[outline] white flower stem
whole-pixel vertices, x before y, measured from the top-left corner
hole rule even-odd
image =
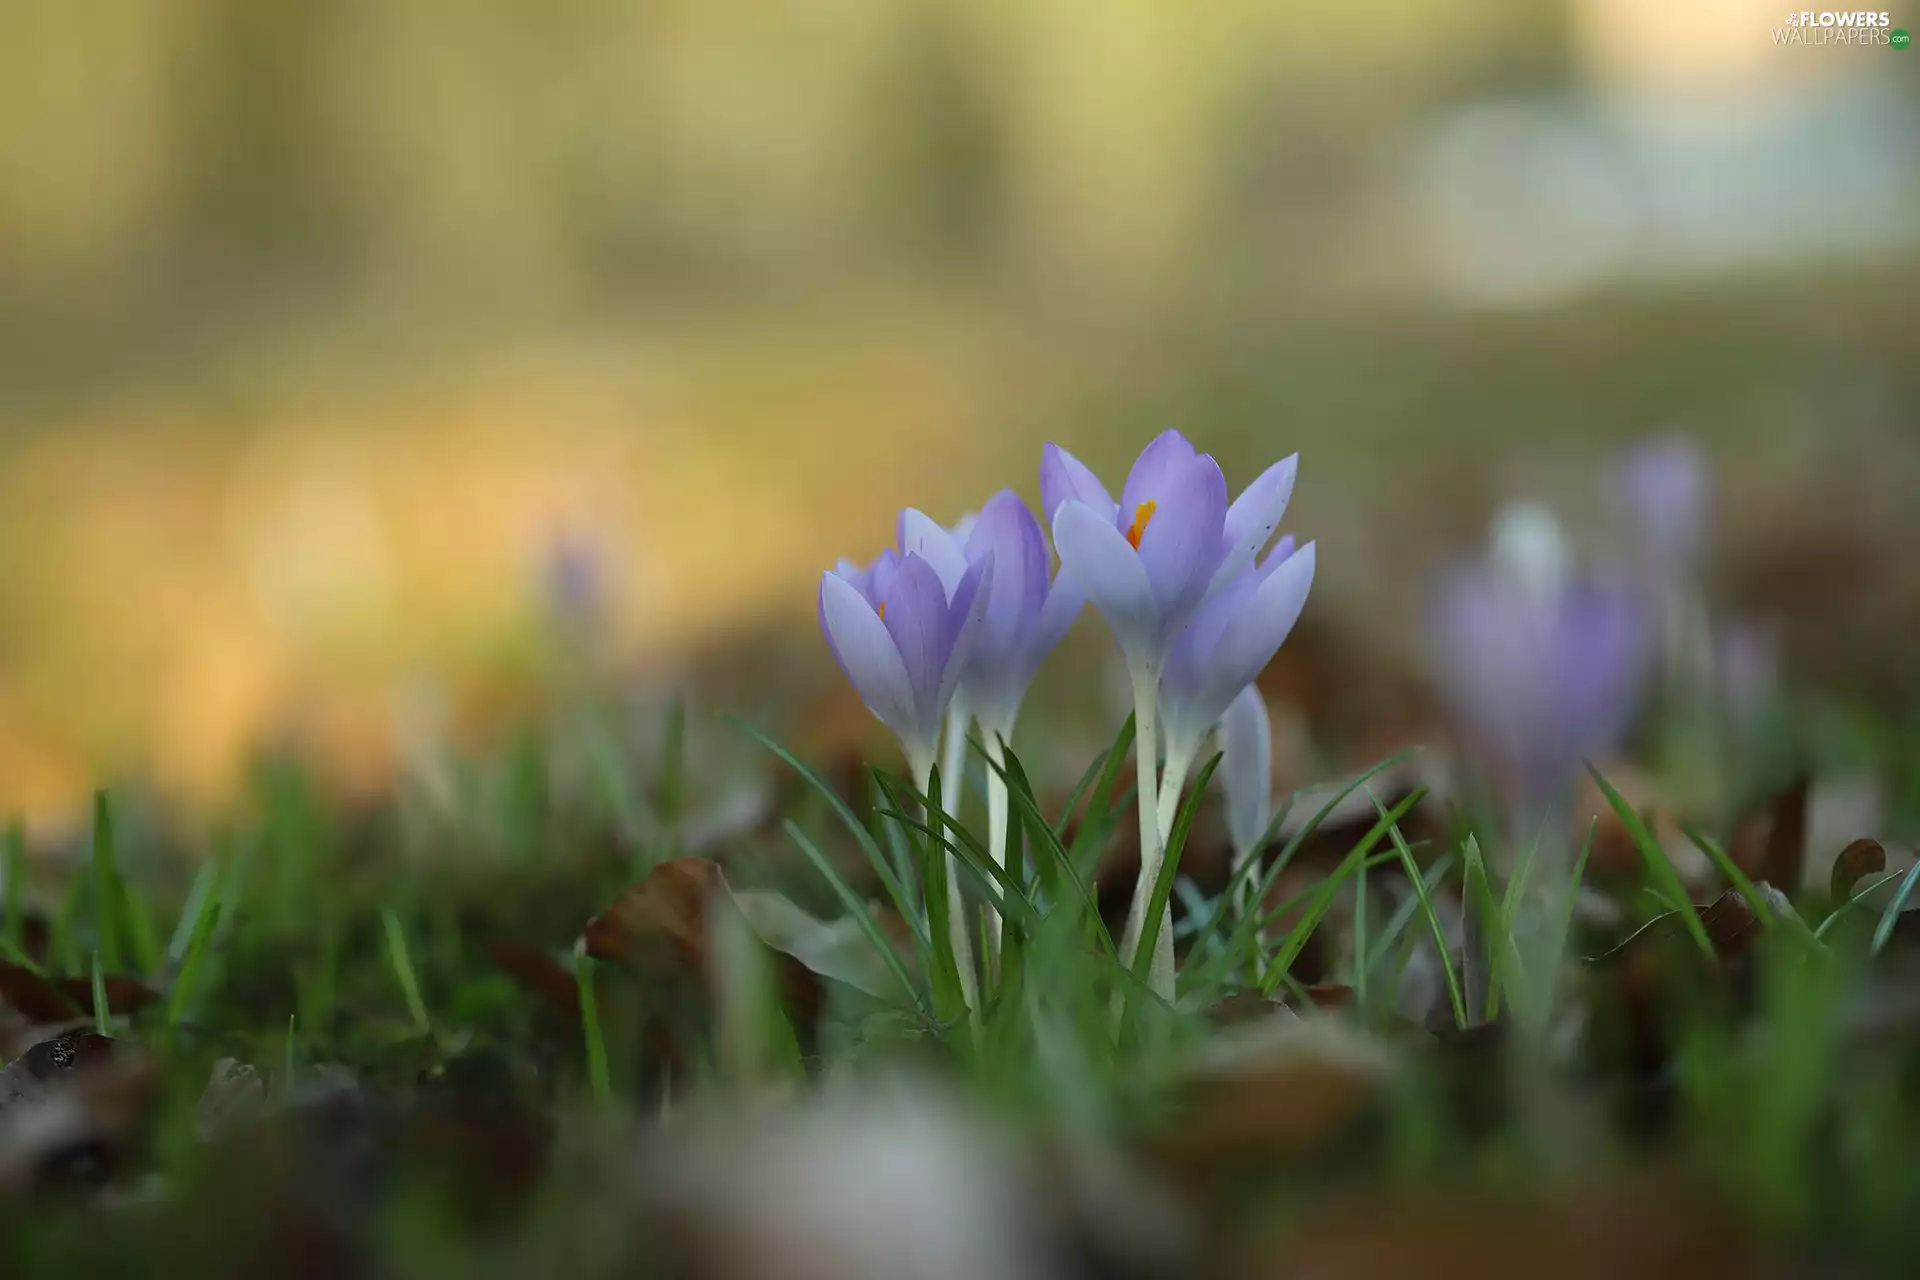
[[[993,862],[1003,870],[1007,868],[1007,851],[1006,830],[1009,801],[1006,779],[1000,770],[1004,768],[1003,729],[983,727],[984,747],[990,765],[987,780],[989,851]],[[998,980],[1000,955],[1002,946],[1003,920],[989,905],[987,909],[987,926],[991,950],[986,959],[986,970],[994,982]]]
[[[961,892],[955,855],[944,853],[947,887],[949,932],[964,1000],[970,1012],[979,1010],[978,985],[973,964],[968,915]],[[962,808],[967,741],[965,736],[971,717],[957,699],[949,710],[941,772],[941,803],[945,814],[957,822]],[[928,780],[922,779],[921,788],[924,795],[928,788]]]
[[[1177,741],[1170,736],[1167,743],[1167,754],[1160,782],[1157,809],[1157,827],[1163,859],[1178,812],[1181,794],[1197,750],[1197,744]],[[1170,901],[1168,911],[1162,915],[1150,975],[1150,982],[1156,993],[1171,1001],[1176,993]]]
[[[1157,712],[1158,672],[1150,665],[1129,660],[1135,707],[1136,785],[1139,812],[1140,864],[1136,886],[1121,942],[1120,960],[1130,970],[1140,945],[1148,903],[1164,854],[1157,812]]]

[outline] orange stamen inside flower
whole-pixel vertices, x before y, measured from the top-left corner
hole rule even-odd
[[[877,612],[880,619],[884,621],[886,605],[885,602],[881,602],[877,608]]]
[[[1137,550],[1143,535],[1157,508],[1157,503],[1150,499],[1137,505],[1134,521],[1125,536],[1129,544]]]

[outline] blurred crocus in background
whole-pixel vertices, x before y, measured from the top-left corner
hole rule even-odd
[[[1440,688],[1461,724],[1470,750],[1520,824],[1537,820],[1561,795],[1584,761],[1618,747],[1634,712],[1644,682],[1649,652],[1646,608],[1626,582],[1578,575],[1559,522],[1541,506],[1521,505],[1508,508],[1496,521],[1492,553],[1483,564],[1457,567],[1443,578],[1434,602],[1431,629],[1433,659]]]
[[[1625,522],[1636,551],[1652,574],[1673,582],[1688,582],[1698,573],[1707,547],[1712,514],[1711,481],[1707,459],[1698,442],[1682,434],[1652,438],[1631,449],[1620,461],[1613,476],[1612,499]]]
[[[1146,907],[1159,872],[1182,778],[1170,778],[1172,799],[1162,804],[1157,780],[1159,688],[1172,650],[1212,592],[1241,580],[1271,538],[1290,498],[1297,470],[1297,456],[1273,464],[1229,506],[1224,475],[1212,456],[1198,453],[1184,435],[1170,430],[1152,440],[1135,460],[1117,504],[1092,471],[1056,445],[1046,445],[1041,466],[1042,500],[1064,571],[1071,573],[1114,633],[1128,667],[1135,708],[1141,863],[1128,925],[1121,946],[1123,962],[1130,964],[1140,944]],[[1156,944],[1150,979],[1154,991],[1169,999],[1173,993],[1171,930],[1167,927]]]

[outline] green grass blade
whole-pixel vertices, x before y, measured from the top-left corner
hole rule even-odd
[[[1894,871],[1863,887],[1856,886],[1855,891],[1843,902],[1831,910],[1814,931],[1815,940],[1822,941],[1830,929],[1849,912],[1862,904],[1867,896],[1881,887],[1901,878],[1911,872]]]
[[[607,1051],[597,1005],[597,994],[593,979],[594,960],[585,953],[584,939],[575,949],[574,965],[591,1095],[596,1106],[604,1109],[612,1104],[612,1087]]]
[[[863,902],[820,850],[792,820],[783,822],[783,828],[833,890],[850,918],[854,920],[898,981],[902,991],[923,1016],[931,1016],[927,1000],[914,982],[893,946],[884,935]]]
[[[1597,827],[1597,815],[1592,818],[1568,882],[1548,956],[1549,970],[1541,977],[1543,994],[1542,1007],[1546,1002],[1546,994],[1556,979],[1562,965],[1583,878],[1590,856]]]
[[[1422,888],[1428,896],[1443,881],[1452,867],[1454,859],[1452,853],[1442,853],[1424,872],[1420,885],[1399,904],[1371,946],[1366,962],[1369,970],[1377,970],[1421,911]],[[1399,861],[1397,851],[1394,860]]]
[[[169,994],[167,1013],[167,1039],[170,1044],[182,1023],[204,962],[207,947],[221,914],[221,903],[212,899],[203,907]]]
[[[982,894],[992,908],[1004,918],[1017,921],[1030,928],[1036,927],[1041,919],[1039,911],[1018,885],[1014,884],[1006,870],[993,863],[989,855],[978,848],[977,840],[942,813],[942,825],[958,832],[962,838],[956,842],[921,820],[893,810],[885,810],[882,814],[907,829],[936,843],[944,853],[954,856],[959,869]]]
[[[1368,932],[1367,907],[1368,886],[1367,863],[1363,860],[1355,870],[1355,894],[1352,924],[1352,948],[1354,959],[1352,982],[1355,999],[1360,1008],[1366,1009],[1368,997],[1368,975],[1365,960],[1367,954]]]
[[[193,937],[202,913],[214,899],[222,868],[218,862],[210,857],[202,862],[190,887],[188,895],[167,946],[166,957],[168,965],[177,969],[184,957]]]
[[[1779,922],[1772,906],[1752,881],[1716,842],[1689,824],[1681,823],[1679,828],[1684,836],[1709,859],[1727,881],[1745,901],[1756,918],[1770,929]]]
[[[1713,945],[1698,911],[1691,901],[1677,870],[1638,814],[1591,763],[1586,766],[1616,815],[1626,829],[1641,857],[1659,895],[1672,902],[1689,934],[1703,954],[1711,957],[1714,953]]]
[[[1089,764],[1070,792],[1063,808],[1062,829],[1087,796],[1096,779],[1102,775],[1109,757],[1108,752],[1102,751]],[[1056,828],[1056,833],[1064,840],[1064,830]]]
[[[912,928],[918,928],[919,913],[914,902],[873,836],[827,781],[785,747],[756,727],[736,717],[722,714],[722,719],[736,727],[791,768],[819,793],[853,836],[894,903],[896,909]],[[863,906],[859,914],[866,914]]]
[[[1263,990],[1269,995],[1304,947],[1329,909],[1342,881],[1372,854],[1373,848],[1395,828],[1397,821],[1426,795],[1426,788],[1422,787],[1412,792],[1390,811],[1382,814],[1381,818],[1353,848],[1332,875],[1323,882],[1310,901],[1301,919],[1274,955]]]
[[[383,908],[381,914],[388,960],[398,982],[417,1033],[424,1038],[432,1034],[432,1025],[410,956],[408,944],[403,925],[398,916],[391,908]]]
[[[0,933],[0,957],[12,964],[27,969],[39,977],[48,977],[47,970],[23,950],[4,935]]]
[[[1305,841],[1313,834],[1337,806],[1374,777],[1417,753],[1418,747],[1387,758],[1363,772],[1326,801],[1307,823],[1286,844],[1265,871],[1252,896],[1254,903],[1262,901]],[[1248,857],[1235,872],[1220,896],[1216,911],[1205,927],[1195,935],[1197,941],[1204,941],[1223,924],[1231,912],[1231,905],[1240,886],[1259,870],[1259,852],[1265,850],[1289,817],[1300,795],[1297,791],[1282,803],[1255,847],[1255,856]],[[1230,938],[1226,952],[1236,954],[1245,947],[1245,938]]]
[[[1483,1020],[1490,1021],[1497,1016],[1499,1005],[1498,994],[1503,986],[1518,997],[1524,989],[1519,955],[1511,933],[1504,925],[1502,912],[1493,898],[1490,879],[1475,835],[1470,833],[1463,844],[1463,883],[1466,887],[1468,904],[1481,921],[1481,933],[1487,949],[1488,981],[1485,1002],[1480,1014]]]
[[[1069,847],[1077,858],[1082,853],[1081,842],[1095,824],[1093,806],[1099,804],[1110,810],[1116,805],[1111,793],[1131,753],[1136,729],[1135,716],[1130,713],[1119,730],[1114,741],[1106,752],[1097,780],[1090,794],[1087,814],[1083,816],[1075,839]],[[1067,804],[1053,829],[1058,840],[1064,844],[1066,829],[1072,823],[1078,800],[1077,796]]]
[[[1441,965],[1457,1028],[1464,1031],[1470,1023],[1459,976],[1453,965],[1444,927],[1434,907],[1429,885],[1410,848],[1397,826],[1397,817],[1389,814],[1376,797],[1371,797],[1415,893],[1417,908],[1427,921]]]
[[[121,932],[119,916],[121,901],[121,887],[116,864],[115,835],[111,806],[107,791],[101,790],[95,796],[92,848],[92,862],[95,875],[95,897],[97,950],[109,971],[122,972]]]
[[[1521,850],[1501,896],[1498,915],[1500,936],[1512,939],[1517,922],[1519,909],[1537,854],[1539,843],[1546,825],[1544,821],[1541,830],[1536,830],[1534,838]],[[1497,969],[1489,978],[1487,1017],[1489,1021],[1497,1018],[1503,993],[1503,973]]]
[[[1050,859],[1073,889],[1086,918],[1092,921],[1091,928],[1098,946],[1107,958],[1117,962],[1117,951],[1099,913],[1096,896],[1069,848],[1063,845],[1058,832],[1047,823],[1039,808],[1024,770],[1016,754],[1009,748],[1003,752],[1003,765],[997,766],[1007,780],[1010,812],[1018,816],[1035,844],[1035,860]]]
[[[1916,861],[1914,867],[1908,870],[1882,914],[1871,943],[1871,952],[1876,955],[1882,951],[1891,938],[1900,916],[1920,877],[1920,861]]]
[[[91,995],[96,1033],[104,1037],[111,1036],[111,1012],[100,956],[97,950],[92,955]]]

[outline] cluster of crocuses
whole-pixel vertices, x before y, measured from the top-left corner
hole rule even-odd
[[[1222,469],[1177,431],[1167,431],[1142,450],[1116,500],[1090,469],[1054,444],[1044,447],[1039,490],[1060,566],[1055,573],[1040,523],[1020,496],[1005,490],[951,529],[910,508],[898,518],[898,545],[864,568],[845,562],[820,578],[819,621],[836,658],[872,712],[897,735],[923,792],[946,740],[942,775],[952,796],[970,728],[977,723],[989,758],[997,761],[1034,674],[1088,600],[1112,630],[1129,671],[1135,702],[1141,867],[1121,952],[1129,965],[1142,943],[1144,914],[1188,773],[1209,733],[1272,658],[1303,609],[1314,573],[1314,547],[1283,538],[1269,548],[1294,486],[1297,456],[1273,464],[1231,502]],[[1154,945],[1150,985],[1168,999],[1174,994],[1171,931],[1164,919]],[[988,770],[992,855],[1003,862],[1004,781]],[[955,911],[953,943],[970,1001],[975,993],[963,914]]]

